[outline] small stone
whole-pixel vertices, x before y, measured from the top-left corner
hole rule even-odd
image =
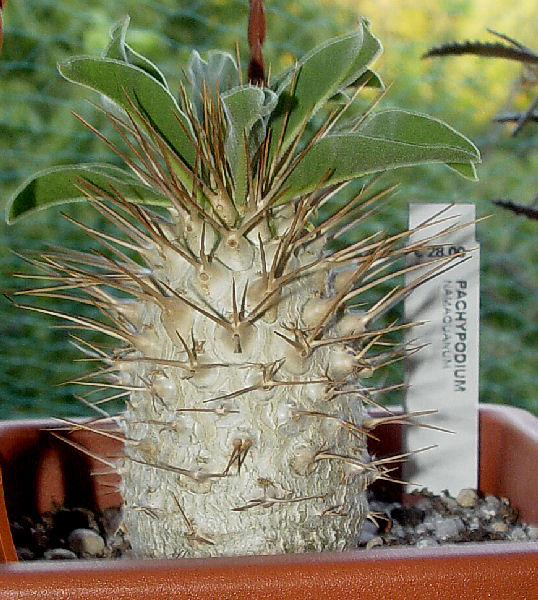
[[[485,495],[484,501],[485,505],[492,510],[495,510],[496,513],[500,511],[503,507],[503,503],[500,499],[495,496],[491,495],[487,495],[486,497]]]
[[[527,541],[527,535],[523,528],[519,526],[518,527],[514,527],[510,532],[508,536],[508,538],[512,541]]]
[[[26,547],[16,547],[16,552],[18,560],[21,561],[33,560],[35,557],[34,553],[28,548]]]
[[[494,533],[505,533],[509,530],[508,524],[503,521],[498,520],[494,521],[490,524],[490,530]]]
[[[420,538],[415,544],[417,548],[432,547],[437,546],[439,545],[439,541],[433,538],[426,537],[424,538]]]
[[[488,521],[497,516],[497,512],[496,508],[485,503],[480,505],[478,511],[480,518],[484,520]]]
[[[422,535],[426,533],[432,529],[426,525],[428,524],[424,523],[420,523],[415,527],[414,528],[410,526],[405,528],[405,530],[409,536],[410,534],[410,536],[414,534],[418,535]]]
[[[105,547],[105,543],[102,537],[93,530],[80,528],[71,532],[68,538],[69,547],[79,556],[84,558],[95,557],[103,553]]]
[[[459,506],[466,508],[473,508],[478,502],[478,496],[476,490],[469,488],[464,488],[457,494],[456,501]]]
[[[504,503],[509,502],[508,499],[504,498],[500,498],[492,494],[488,494],[484,496],[484,502],[485,502],[490,505],[494,506],[499,507]]]
[[[386,534],[383,536],[384,546],[399,546],[403,544],[404,542],[404,538],[400,538],[397,536],[390,534]]]
[[[70,550],[62,548],[56,548],[45,551],[44,556],[44,560],[72,560],[77,558],[76,554]]]
[[[392,527],[390,531],[390,535],[396,538],[403,539],[407,536],[406,535],[404,528],[399,524],[395,522],[393,522]]]
[[[442,496],[441,498],[444,505],[449,512],[453,512],[457,509],[458,505],[457,500],[450,496]]]
[[[468,523],[468,527],[470,531],[475,531],[479,530],[481,526],[479,518],[475,516],[470,519]]]
[[[463,521],[458,517],[450,517],[452,518],[440,519],[435,523],[435,536],[440,540],[445,541],[450,539],[457,538],[461,531],[463,531],[464,527]]]
[[[507,498],[501,498],[501,505],[499,510],[497,514],[498,517],[506,522],[511,524],[516,522],[518,517],[518,509],[512,506]]]
[[[442,521],[444,518],[438,511],[434,511],[428,518],[424,520],[422,524],[417,526],[416,530],[421,533],[418,534],[422,535],[425,532],[433,532],[436,527],[438,522]],[[422,529],[421,525],[425,527]]]
[[[378,528],[373,522],[369,521],[365,521],[362,526],[359,539],[359,545],[362,546],[366,545],[372,539],[377,536]]]
[[[538,526],[536,525],[527,525],[526,530],[527,535],[529,540],[532,541],[538,541]]]
[[[376,536],[369,540],[366,545],[366,549],[371,549],[375,547],[378,547],[383,546],[383,540],[380,536]]]

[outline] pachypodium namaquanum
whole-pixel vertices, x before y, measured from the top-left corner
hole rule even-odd
[[[410,286],[402,286],[398,278],[409,268],[402,260],[419,247],[409,242],[410,231],[389,234],[382,231],[345,243],[392,190],[371,181],[372,174],[425,163],[443,163],[471,179],[480,154],[468,139],[435,118],[403,110],[348,111],[365,85],[383,88],[379,77],[369,68],[383,48],[365,20],[351,33],[325,42],[297,61],[292,68],[266,81],[262,60],[254,64],[255,82],[244,80],[239,62],[229,53],[211,50],[204,59],[194,50],[185,66],[183,83],[174,91],[158,68],[126,44],[127,19],[112,28],[110,44],[100,58],[76,57],[60,65],[60,73],[68,80],[98,93],[100,109],[116,131],[115,141],[78,117],[124,160],[125,168],[103,164],[62,166],[38,173],[16,191],[7,209],[10,222],[47,206],[85,199],[118,230],[116,235],[70,220],[100,244],[95,252],[52,249],[31,260],[47,284],[24,293],[92,304],[102,317],[94,319],[21,303],[21,307],[59,316],[79,329],[103,333],[117,343],[115,351],[74,333],[75,345],[101,368],[79,381],[125,399],[125,410],[115,417],[125,441],[125,456],[108,464],[122,474],[123,520],[136,554],[151,557],[204,556],[338,550],[356,545],[363,521],[369,515],[365,491],[374,480],[388,478],[399,457],[370,457],[365,443],[380,420],[368,415],[378,392],[368,380],[377,371],[417,350],[394,342],[393,333],[413,325],[380,319],[426,278],[447,267],[453,258],[432,259],[429,269]],[[260,59],[262,38],[250,32],[251,49]],[[93,428],[106,418],[104,399],[93,404],[99,414]],[[345,194],[360,177],[364,183],[358,193]],[[420,246],[436,241],[430,236]]]

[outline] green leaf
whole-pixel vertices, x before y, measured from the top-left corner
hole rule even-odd
[[[38,211],[57,205],[79,201],[88,199],[77,187],[82,180],[92,184],[110,193],[113,187],[129,201],[151,205],[170,205],[168,200],[136,179],[127,171],[110,165],[98,164],[81,164],[56,167],[39,172],[28,179],[18,188],[8,200],[6,212],[6,221],[11,224]]]
[[[445,123],[431,116],[400,109],[389,109],[369,115],[357,129],[361,134],[378,139],[386,139],[428,146],[443,146],[465,150],[476,162],[480,162],[480,153],[474,144],[467,138]]]
[[[472,181],[477,181],[478,179],[475,163],[463,163],[459,164],[455,163],[447,163],[447,166],[459,174],[463,177]]]
[[[113,25],[110,31],[111,41],[103,53],[103,58],[115,59],[138,67],[147,73],[168,89],[168,85],[165,77],[158,67],[151,61],[131,48],[126,42],[126,36],[130,20],[130,16],[126,16]]]
[[[327,136],[315,143],[283,184],[286,191],[282,198],[283,202],[299,195],[312,192],[323,179],[325,187],[331,184],[360,177],[364,175],[396,168],[432,163],[445,163],[468,174],[480,157],[475,152],[471,152],[465,147],[452,147],[431,142],[412,143],[396,140],[370,137],[358,132]]]
[[[162,84],[140,68],[114,59],[102,58],[78,57],[69,60],[59,65],[60,73],[68,80],[84,86],[103,94],[124,109],[132,113],[133,111],[129,101],[135,106],[177,155],[190,167],[194,164],[196,152],[186,132],[190,129],[188,120],[179,108],[174,98]],[[183,122],[183,128],[179,122]]]
[[[377,75],[367,67],[371,64],[378,58],[383,51],[383,47],[379,39],[370,32],[368,23],[364,20],[360,23],[362,24],[363,38],[362,45],[358,54],[353,59],[349,66],[347,76],[342,82],[340,86],[341,89],[349,86],[356,85],[361,82],[364,75],[368,72],[379,79]]]
[[[349,87],[353,87],[354,88],[362,86],[374,88],[384,90],[385,86],[380,76],[374,71],[370,69],[366,69],[364,73],[359,76],[356,81],[352,82]]]
[[[208,62],[204,61],[200,56],[198,52],[194,50],[191,54],[187,65],[186,72],[187,78],[191,86],[191,99],[193,103],[194,112],[199,121],[203,122],[204,111],[203,108],[203,101],[204,93],[209,93],[216,102],[217,95],[234,88],[239,84],[239,72],[234,58],[228,53],[220,51],[210,51],[208,54]]]
[[[228,92],[221,97],[228,123],[225,145],[225,153],[232,172],[235,184],[235,201],[243,204],[247,193],[247,174],[248,164],[245,142],[245,136],[249,143],[249,152],[251,158],[258,149],[256,145],[265,133],[265,117],[270,114],[277,102],[277,97],[275,93],[269,90],[253,86],[246,86]],[[257,127],[255,139],[250,135],[256,123]],[[260,126],[263,131],[259,131]]]
[[[342,106],[348,104],[352,101],[355,94],[356,94],[357,88],[366,87],[374,88],[381,91],[385,89],[385,86],[379,75],[372,70],[367,69],[359,78],[344,90],[340,90],[329,99],[329,102],[335,103]]]
[[[281,152],[285,150],[299,132],[305,121],[327,103],[332,96],[354,83],[366,72],[368,65],[376,59],[383,49],[379,41],[371,34],[366,24],[362,22],[358,30],[351,34],[330,40],[319,46],[309,53],[300,61],[295,69],[290,71],[280,84],[278,90],[280,101],[270,125],[274,133],[270,151],[274,154],[283,126],[286,121]]]

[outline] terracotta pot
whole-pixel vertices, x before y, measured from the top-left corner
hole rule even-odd
[[[474,599],[530,600],[538,596],[538,544],[494,542],[430,548],[397,548],[329,553],[213,559],[153,561],[149,560],[10,563],[0,566],[1,598],[67,598],[71,600],[100,598],[127,599],[211,599],[238,598],[242,600],[267,599],[399,599]],[[0,462],[3,469],[8,512],[44,512],[58,504],[81,505],[85,496],[87,508],[104,508],[117,505],[121,499],[109,487],[117,482],[110,474],[98,480],[90,475],[91,469],[103,469],[96,459],[81,455],[76,449],[58,441],[42,428],[53,425],[50,421],[0,422]],[[509,497],[518,508],[522,519],[538,525],[538,419],[525,411],[508,407],[482,405],[480,411],[480,491]],[[117,455],[122,446],[113,440],[79,431],[71,438],[100,454]],[[401,444],[401,430],[395,425],[382,430],[377,454],[396,452]],[[5,561],[13,560],[13,544],[4,536],[0,541]],[[0,505],[0,536],[8,535],[2,525],[2,509]]]

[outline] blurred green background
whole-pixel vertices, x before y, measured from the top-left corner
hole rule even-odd
[[[375,67],[391,88],[383,102],[425,112],[445,120],[474,140],[484,154],[479,183],[468,183],[440,166],[399,171],[390,177],[403,183],[397,198],[370,228],[382,225],[394,229],[405,226],[408,202],[476,202],[477,216],[494,215],[477,228],[482,247],[481,354],[481,401],[514,404],[538,413],[537,235],[538,224],[503,212],[491,203],[500,197],[527,204],[533,200],[538,189],[536,139],[536,124],[530,124],[515,138],[510,137],[511,127],[492,123],[493,117],[504,110],[527,108],[535,90],[517,62],[469,57],[419,60],[425,49],[451,40],[478,39],[493,41],[487,26],[533,46],[538,14],[534,0],[523,0],[508,6],[486,0],[295,0],[267,0],[268,37],[264,53],[274,73],[326,38],[351,30],[361,14],[372,20],[372,30],[383,41],[385,52]],[[100,119],[85,100],[92,95],[62,80],[55,69],[58,61],[76,54],[98,55],[107,42],[109,27],[124,14],[131,14],[130,44],[159,64],[173,85],[193,46],[201,52],[216,47],[233,51],[237,41],[245,58],[248,0],[91,0],[9,0],[4,11],[4,49],[0,61],[0,196],[3,204],[10,193],[35,170],[56,164],[111,159],[102,145],[70,115],[72,109],[100,125]],[[56,327],[52,319],[12,307],[6,300],[0,304],[1,417],[84,414],[79,404],[71,399],[75,388],[58,383],[85,372],[64,330]],[[90,243],[63,219],[56,208],[10,227],[0,224],[0,290],[24,285],[12,273],[29,270],[9,251],[38,250],[46,244],[86,248]],[[72,205],[65,211],[80,218],[95,219],[83,205]]]

